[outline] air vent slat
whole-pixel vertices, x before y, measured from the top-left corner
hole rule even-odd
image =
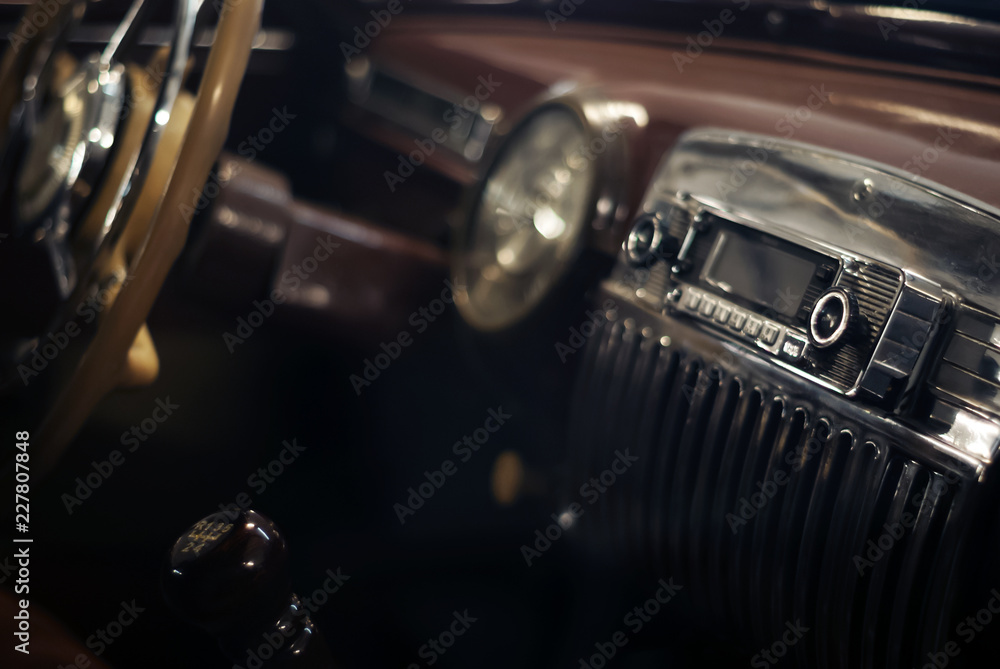
[[[861,609],[867,585],[861,581],[860,575],[854,567],[853,557],[862,552],[871,533],[878,524],[878,519],[882,516],[879,494],[886,480],[894,481],[896,474],[887,474],[888,465],[887,450],[869,441],[867,445],[875,459],[865,478],[853,483],[850,488],[855,491],[856,512],[852,520],[847,540],[843,545],[844,550],[838,581],[839,587],[835,597],[838,613],[840,650],[838,656],[840,669],[855,669],[861,645],[860,629]]]

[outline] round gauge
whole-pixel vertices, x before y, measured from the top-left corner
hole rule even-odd
[[[581,250],[585,231],[593,211],[596,164],[585,148],[589,138],[579,116],[568,107],[553,105],[535,112],[512,134],[489,170],[473,212],[465,238],[460,242],[455,274],[459,307],[464,317],[474,326],[483,330],[499,330],[520,321],[537,306],[566,272]]]

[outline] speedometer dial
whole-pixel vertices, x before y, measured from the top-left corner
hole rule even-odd
[[[567,107],[553,105],[541,109],[526,120],[513,134],[488,173],[456,260],[456,283],[461,287],[458,303],[464,317],[476,327],[486,330],[502,329],[524,318],[550,291],[567,270],[581,250],[585,230],[592,214],[596,167],[586,148],[588,136],[580,117]]]

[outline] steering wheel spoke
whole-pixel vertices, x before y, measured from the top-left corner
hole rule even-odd
[[[42,372],[25,366],[28,359],[53,333],[61,332],[79,318],[79,307],[99,292],[108,300],[89,328],[75,327],[87,345],[71,347],[81,352],[58,361],[71,371],[50,395],[51,407],[39,439],[45,465],[54,462],[100,398],[115,387],[152,381],[158,365],[144,321],[173,262],[183,247],[188,225],[180,202],[203,184],[224,140],[236,95],[258,29],[263,0],[239,0],[223,11],[196,95],[184,89],[195,34],[202,21],[209,19],[202,0],[175,0],[171,39],[153,58],[158,74],[151,83],[145,65],[132,59],[150,17],[153,0],[135,0],[103,50],[77,62],[67,59],[66,45],[70,31],[80,23],[86,2],[76,0],[59,11],[29,44],[5,57],[0,74],[2,81],[15,84],[20,98],[8,106],[0,93],[0,129],[9,124],[0,166],[10,178],[0,197],[0,218],[13,243],[0,244],[0,281],[18,270],[18,257],[46,259],[50,271],[36,274],[50,285],[45,309],[34,305],[35,320],[10,320],[6,332],[0,325],[0,346],[8,349],[2,382],[20,377],[26,387]],[[13,312],[27,304],[0,305]]]

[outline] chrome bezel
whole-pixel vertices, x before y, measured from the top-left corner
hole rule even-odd
[[[652,216],[641,216],[635,223],[630,231],[625,243],[625,249],[631,262],[638,265],[644,262],[659,248],[663,241],[662,218],[658,213]],[[647,222],[653,226],[653,232],[648,251],[640,252],[637,247],[637,238],[636,231],[640,224]]]
[[[845,290],[838,288],[832,288],[818,298],[810,314],[808,334],[811,342],[816,348],[825,349],[840,343],[851,324],[852,317],[850,300]],[[831,301],[837,301],[841,306],[841,318],[838,325],[831,334],[825,337],[818,335],[816,331],[819,325],[819,319],[826,304]]]

